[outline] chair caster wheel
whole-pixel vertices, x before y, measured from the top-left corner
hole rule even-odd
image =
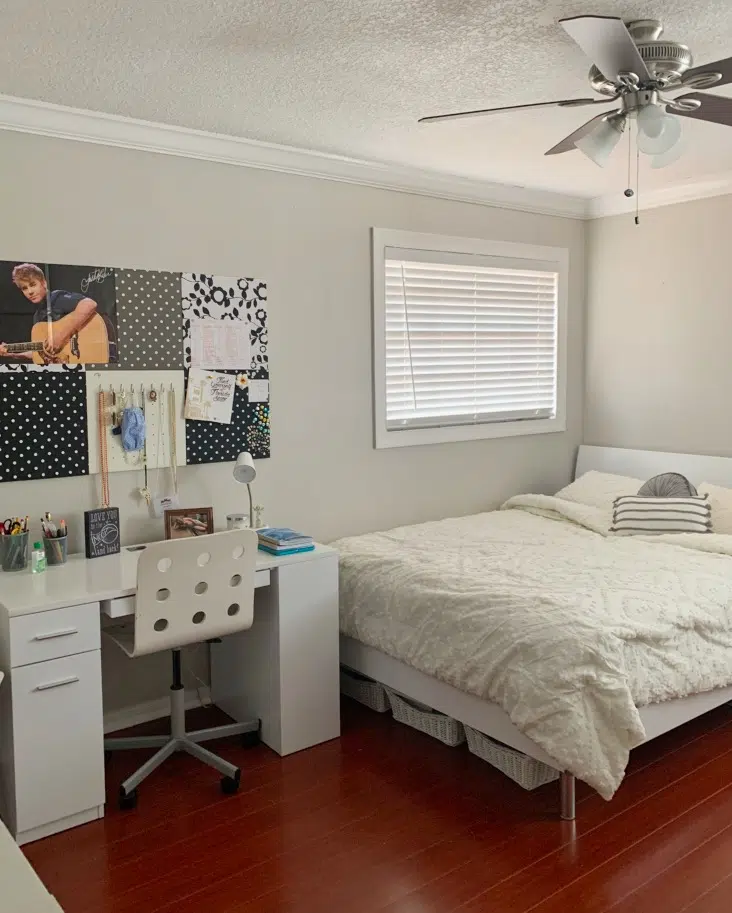
[[[261,726],[257,730],[246,732],[241,734],[241,745],[245,748],[252,748],[258,746],[261,742]]]
[[[121,786],[119,793],[119,806],[120,810],[131,810],[136,808],[138,796],[137,789],[133,789],[130,793],[126,793]]]
[[[229,795],[236,793],[239,790],[241,771],[237,770],[234,777],[223,777],[220,782],[222,794]]]

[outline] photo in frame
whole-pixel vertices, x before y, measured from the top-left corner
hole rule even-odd
[[[27,369],[34,366],[74,367],[87,364],[105,365],[117,362],[117,304],[115,271],[108,267],[63,265],[34,262],[0,261],[0,364]]]
[[[191,538],[214,533],[213,512],[212,506],[201,508],[182,508],[164,511],[165,527],[165,540],[174,539]]]

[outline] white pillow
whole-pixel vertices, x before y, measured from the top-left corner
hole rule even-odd
[[[732,535],[732,489],[710,484],[703,481],[697,488],[701,495],[708,494],[708,499],[712,509],[713,531],[720,534]]]
[[[626,495],[635,495],[645,480],[596,471],[589,471],[556,493],[556,497],[566,500],[602,509],[610,510],[616,498]]]

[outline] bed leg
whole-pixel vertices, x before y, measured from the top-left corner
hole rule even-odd
[[[560,778],[560,816],[562,820],[574,821],[576,816],[575,795],[575,778],[570,772],[562,771]]]

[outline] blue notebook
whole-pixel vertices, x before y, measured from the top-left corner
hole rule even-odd
[[[271,548],[264,544],[260,543],[259,545],[259,549],[273,555],[280,556],[312,551],[316,548],[314,544],[290,548]]]
[[[258,530],[258,534],[261,540],[274,545],[286,547],[289,544],[307,544],[312,542],[312,538],[306,535],[288,528],[273,528],[269,527]]]

